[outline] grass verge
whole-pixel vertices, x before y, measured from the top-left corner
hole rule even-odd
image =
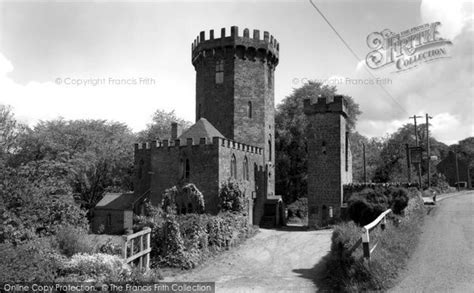
[[[362,228],[351,221],[336,225],[333,233],[331,251],[326,260],[327,267],[325,279],[325,283],[330,289],[343,292],[353,292],[373,290],[386,290],[394,286],[399,274],[404,267],[417,245],[425,213],[425,209],[421,197],[417,195],[411,198],[402,215],[391,215],[387,224],[387,228],[383,231],[378,230],[371,234],[371,243],[379,242],[372,255],[370,262],[364,261],[362,253],[362,246],[351,252],[351,248],[361,237]]]

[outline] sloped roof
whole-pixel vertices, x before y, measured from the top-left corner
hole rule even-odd
[[[196,144],[200,142],[200,138],[206,138],[211,139],[214,137],[218,137],[225,138],[206,118],[201,118],[193,125],[186,131],[178,137],[182,142],[184,144],[188,138],[193,138],[193,143]]]
[[[133,202],[138,198],[132,193],[106,193],[103,198],[99,201],[95,207],[95,209],[99,209],[120,210],[133,210]]]

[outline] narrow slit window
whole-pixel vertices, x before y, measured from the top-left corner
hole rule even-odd
[[[243,179],[248,181],[249,179],[249,172],[248,161],[247,157],[245,157],[243,163]]]
[[[236,159],[235,155],[232,155],[231,162],[231,177],[236,179],[237,178],[237,174]]]
[[[185,164],[185,179],[189,179],[190,177],[190,166],[189,159],[186,159]]]
[[[248,103],[248,111],[247,115],[248,113],[248,118],[252,118],[252,103],[250,100]]]

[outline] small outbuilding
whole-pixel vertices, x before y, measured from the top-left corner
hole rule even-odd
[[[128,230],[133,228],[133,218],[134,210],[141,209],[139,203],[141,203],[140,198],[138,198],[132,193],[106,193],[102,199],[97,204],[92,211],[92,230],[94,233],[115,234],[123,234]]]

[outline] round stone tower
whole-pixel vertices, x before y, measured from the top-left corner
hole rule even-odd
[[[275,158],[274,149],[274,72],[279,60],[279,43],[268,32],[264,32],[262,39],[259,30],[254,30],[251,38],[248,29],[243,29],[243,34],[239,35],[238,27],[232,26],[230,36],[226,36],[226,30],[222,27],[220,38],[214,38],[214,30],[210,30],[208,37],[203,30],[192,44],[192,63],[196,71],[196,121],[203,117],[213,124],[225,137],[240,142],[264,148],[264,165],[267,170],[267,195],[274,195],[274,162]]]

